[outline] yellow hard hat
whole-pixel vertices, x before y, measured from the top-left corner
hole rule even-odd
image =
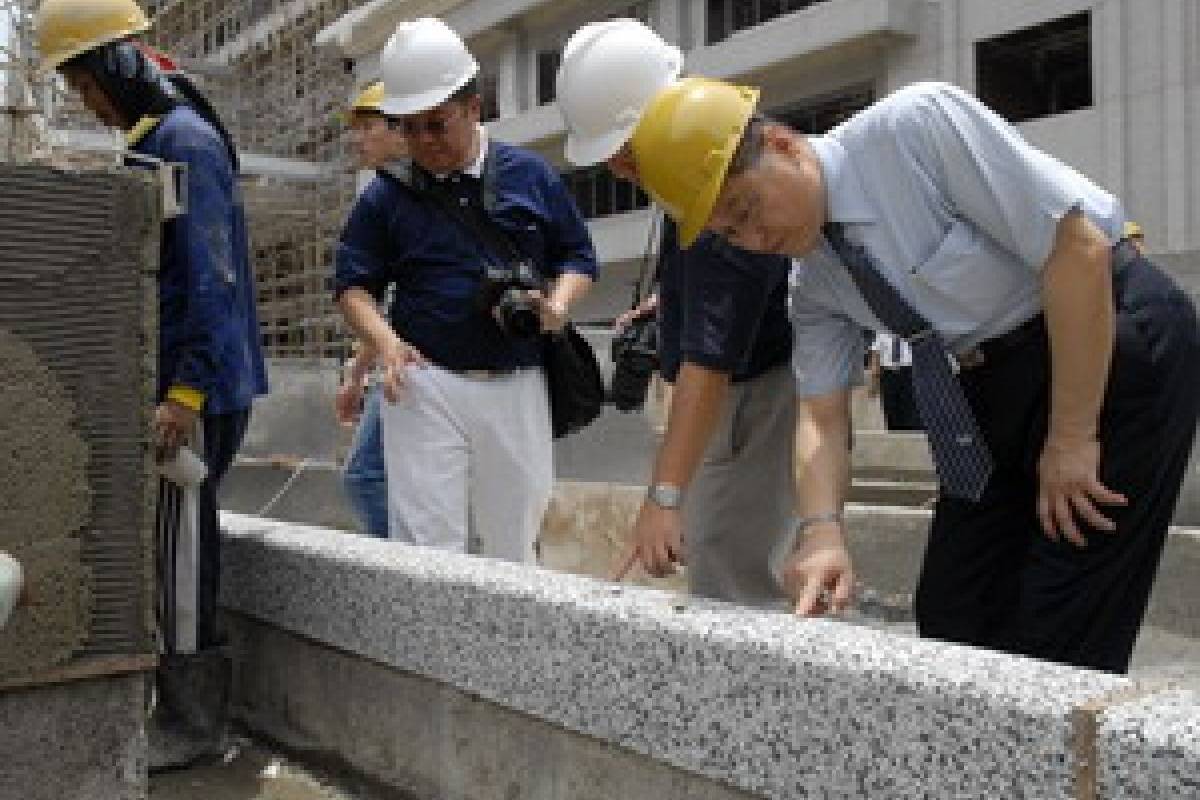
[[[35,18],[37,44],[42,58],[41,68],[46,71],[54,70],[70,59],[102,45],[143,32],[151,26],[149,20],[134,0],[43,0]]]
[[[349,113],[361,112],[370,113],[381,113],[381,105],[385,95],[383,81],[377,81],[367,86],[355,97],[350,106]]]
[[[658,93],[647,105],[630,141],[642,187],[679,225],[680,244],[686,248],[695,240],[708,221],[734,154],[757,103],[759,90],[700,77],[690,77],[670,86]]]
[[[1123,238],[1144,237],[1144,233],[1140,224],[1134,221],[1128,221],[1124,223],[1123,232]]]

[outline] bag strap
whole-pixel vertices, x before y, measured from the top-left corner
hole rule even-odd
[[[496,164],[494,144],[490,142],[485,156],[481,180],[481,208],[474,203],[462,204],[449,196],[441,182],[437,181],[426,171],[408,159],[386,165],[377,170],[378,174],[391,179],[406,187],[419,197],[430,202],[448,216],[457,222],[498,257],[511,260],[522,260],[527,258],[505,230],[489,215],[488,210],[495,207],[496,197]]]
[[[662,225],[663,213],[656,206],[652,206],[652,216],[648,228],[647,239],[640,265],[638,278],[633,288],[631,310],[636,310],[640,305],[644,296],[648,296],[659,283],[660,263],[664,250],[660,241],[658,257],[655,261],[655,265],[650,284],[646,286],[646,278],[650,271],[649,265],[654,252],[655,239],[660,238],[658,232],[660,228],[666,228]]]

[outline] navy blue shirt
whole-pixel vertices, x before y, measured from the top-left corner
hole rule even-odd
[[[179,106],[163,117],[145,136],[131,146],[135,152],[187,165],[187,212],[164,223],[158,279],[159,303],[159,360],[157,396],[160,402],[171,387],[182,386],[204,393],[203,413],[211,415],[232,413],[249,408],[254,397],[268,391],[256,308],[255,283],[248,252],[246,222],[241,197],[226,144],[214,128],[188,106]]]
[[[493,253],[447,212],[394,177],[380,175],[362,192],[352,211],[336,250],[335,298],[350,288],[363,288],[379,299],[388,284],[396,286],[389,319],[395,332],[434,363],[452,370],[501,369],[533,366],[541,364],[541,341],[507,338],[479,299],[487,265],[503,265],[506,254]],[[548,282],[566,271],[596,277],[595,252],[584,220],[556,171],[535,153],[495,141],[489,145],[483,173],[487,192],[471,176],[456,176],[447,181],[447,189],[475,204],[486,194],[492,198],[484,210]]]
[[[787,257],[748,253],[711,234],[702,235],[689,249],[679,250],[676,225],[669,218],[664,225],[659,264],[660,371],[666,381],[675,382],[682,361],[730,374],[734,383],[749,380],[790,361],[792,336],[787,308],[789,261]]]

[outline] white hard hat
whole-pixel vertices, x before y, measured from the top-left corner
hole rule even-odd
[[[662,89],[674,82],[682,72],[683,56],[679,49],[669,44],[649,27],[634,19],[620,18],[586,25],[574,33],[565,45],[556,81],[557,102],[567,129],[565,156],[572,163],[582,166],[592,165],[610,158],[629,140],[646,103]]]
[[[7,553],[0,551],[0,629],[6,624],[20,596],[23,584],[23,575],[21,565]]]
[[[460,37],[439,19],[428,17],[400,23],[381,54],[380,68],[385,95],[380,105],[381,112],[392,117],[422,112],[440,105],[478,74],[479,66]]]

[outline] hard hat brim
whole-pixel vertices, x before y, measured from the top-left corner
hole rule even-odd
[[[43,55],[36,70],[38,74],[44,75],[54,72],[67,62],[81,55],[106,44],[146,32],[152,26],[148,18],[144,23],[140,23],[117,36],[101,36],[54,54],[49,57]]]
[[[385,96],[379,105],[380,112],[388,116],[404,116],[424,112],[436,107],[444,103],[478,74],[479,68],[476,62],[468,74],[455,84],[449,87],[443,86],[420,93],[398,97],[391,97]]]
[[[565,158],[574,165],[582,167],[592,166],[606,161],[617,153],[624,144],[628,142],[636,125],[623,129],[618,129],[599,137],[582,137],[568,133],[564,149]]]

